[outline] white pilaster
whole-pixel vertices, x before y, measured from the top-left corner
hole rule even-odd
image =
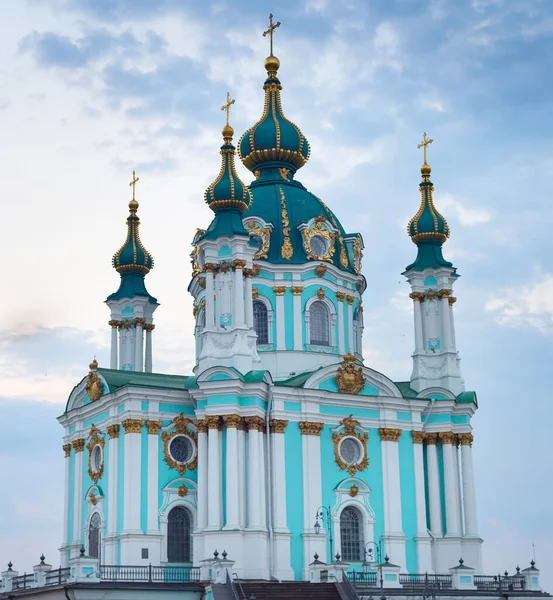
[[[118,334],[117,327],[118,321],[114,321],[110,321],[111,329],[111,341],[110,364],[110,369],[117,369],[118,355]]]
[[[69,486],[71,454],[72,447],[70,443],[64,444],[63,449],[65,453],[65,462],[64,493],[64,511],[65,511],[63,523],[63,545],[71,544],[72,540],[68,539],[69,522],[68,519],[69,512],[70,492]],[[65,553],[62,553],[62,558],[63,556]]]
[[[253,291],[252,282],[252,271],[249,269],[244,273],[245,277],[245,321],[248,328],[253,328],[253,306],[252,289]]]
[[[124,499],[123,532],[128,533],[141,534],[140,522],[141,506],[141,432],[144,421],[136,419],[126,419],[121,423],[125,431],[124,438]]]
[[[234,304],[233,325],[242,325],[245,323],[244,304],[244,297],[243,272],[241,264],[237,264],[234,268]]]
[[[338,317],[338,348],[340,355],[345,355],[345,336],[344,313],[345,309],[344,305],[345,293],[339,291],[337,294],[338,303],[337,307]]]
[[[138,321],[138,318],[135,322],[134,348],[135,350],[134,367],[134,371],[141,372],[144,370],[143,365],[144,365],[143,350],[143,327],[142,325],[143,321]]]
[[[125,347],[126,339],[125,337],[126,331],[121,324],[118,328],[119,334],[119,363],[118,368],[122,370],[124,368],[125,358]]]
[[[210,328],[214,327],[214,312],[215,308],[214,291],[214,278],[213,271],[210,269],[205,272],[206,281],[205,296],[206,304],[205,308],[206,316],[206,328]]]
[[[281,420],[271,420],[271,425],[272,463],[273,467],[272,474],[272,485],[273,499],[272,497],[274,521],[273,519],[274,529],[278,532],[288,532],[287,524],[286,505],[286,478],[285,455],[285,440],[284,431],[289,421]]]
[[[266,461],[265,456],[266,452],[265,445],[266,440],[265,427],[264,423],[260,428],[258,439],[258,449],[260,473],[260,492],[259,496],[260,510],[260,518],[263,528],[266,528],[267,522],[267,517],[266,476]]]
[[[215,275],[216,300],[215,305],[215,326],[217,329],[221,329],[221,318],[224,311],[224,290],[225,292],[224,283],[225,273],[220,272]]]
[[[153,365],[152,350],[152,332],[155,327],[153,324],[148,324],[145,326],[146,336],[145,361],[145,372],[152,372]]]
[[[409,295],[413,299],[414,313],[415,344],[415,353],[419,353],[423,351],[423,327],[422,323],[421,300],[424,297],[423,294],[415,292]]]
[[[428,487],[430,522],[430,529],[434,536],[439,537],[443,537],[443,531],[440,496],[440,482],[438,466],[437,447],[437,433],[427,434],[427,465]]]
[[[224,419],[226,426],[226,523],[224,528],[234,530],[239,529],[240,513],[239,491],[238,434],[238,428],[241,424],[242,418],[237,415],[225,415]]]
[[[459,531],[462,536],[463,534],[463,510],[461,490],[461,481],[459,453],[457,437],[456,435],[452,449],[454,463],[454,478],[456,490],[457,503],[458,513]]]
[[[402,433],[401,429],[380,428],[379,431],[381,440],[383,483],[384,513],[384,527],[383,538],[385,551],[390,558],[391,562],[405,568],[406,564],[405,545],[405,536],[402,531],[401,514],[401,497],[399,463],[399,450],[398,443],[399,437]]]
[[[248,529],[261,529],[263,524],[261,518],[261,505],[260,500],[262,483],[260,476],[260,457],[259,453],[260,443],[259,441],[261,434],[259,430],[262,426],[262,419],[258,417],[247,417],[246,419],[248,430],[248,463],[247,474],[248,478],[247,493],[247,503]]]
[[[209,427],[208,445],[208,529],[217,530],[221,529],[221,465],[220,461],[221,457],[218,428],[219,426],[219,417],[214,416],[210,416],[205,418]]]
[[[426,499],[425,495],[424,470],[423,445],[424,434],[419,431],[412,431],[414,458],[415,493],[416,499],[417,530],[416,539],[418,566],[419,573],[432,572],[432,563],[431,540],[427,530]]]
[[[246,475],[245,440],[245,428],[244,425],[238,428],[237,434],[238,454],[238,461],[239,469],[238,473],[239,487],[239,524],[241,528],[245,527],[247,522],[246,515],[246,505],[247,503],[245,494],[246,492]]]
[[[158,474],[159,462],[159,431],[161,427],[161,421],[147,421],[148,433],[147,441],[148,447],[148,454],[147,458],[148,472],[147,509],[147,534],[159,534],[159,529],[158,514],[159,506],[158,494],[159,492],[159,478]]]
[[[294,325],[294,350],[299,351],[303,350],[303,341],[302,337],[303,329],[303,323],[301,307],[302,303],[301,294],[304,288],[300,286],[296,286],[292,288],[293,295]]]
[[[75,452],[74,469],[73,510],[74,519],[73,526],[73,545],[83,544],[82,517],[83,491],[83,458],[84,444],[85,440],[81,438],[73,441],[72,445]]]
[[[108,463],[107,468],[108,478],[107,501],[107,528],[105,544],[105,564],[116,564],[117,559],[116,552],[116,544],[114,539],[117,534],[118,481],[118,446],[120,431],[120,424],[112,424],[107,427],[108,439]]]
[[[467,433],[465,434],[460,434],[462,470],[462,478],[465,524],[465,535],[468,537],[478,537],[478,529],[476,507],[476,499],[474,483],[474,476],[472,454],[472,434]]]
[[[438,435],[442,441],[442,445],[444,472],[445,506],[446,510],[446,537],[456,537],[460,536],[460,532],[459,513],[457,491],[455,479],[453,449],[454,435],[450,432],[443,432]]]
[[[348,329],[348,352],[354,353],[354,345],[353,322],[353,307],[354,297],[348,294],[347,299],[347,321],[346,325]]]
[[[197,530],[204,530],[207,526],[207,521],[208,485],[208,444],[207,425],[204,420],[197,420],[196,424],[198,428],[198,479],[197,500],[198,504],[197,509]]]
[[[442,297],[439,302],[440,310],[441,336],[441,350],[447,351],[451,349],[450,333],[451,331],[449,319],[449,300],[447,295],[438,294]]]
[[[285,321],[284,298],[284,288],[283,287],[277,287],[276,296],[276,340],[277,350],[285,350]]]

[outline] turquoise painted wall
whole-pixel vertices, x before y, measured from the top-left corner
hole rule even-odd
[[[192,405],[187,405],[172,403],[159,403],[159,411],[162,412],[169,413],[177,415],[182,413],[187,416],[194,416],[195,412]]]
[[[87,419],[83,421],[83,429],[87,429],[94,424],[98,427],[105,420],[109,418],[109,411],[105,411],[91,418]]]
[[[301,434],[298,423],[291,420],[285,430],[285,457],[286,479],[286,491],[287,525],[292,535],[290,540],[291,564],[296,579],[301,581],[304,560],[303,545],[301,534],[303,529],[303,484],[302,461],[302,445]]]
[[[284,402],[284,409],[285,411],[294,412],[301,412],[301,402],[285,401]]]
[[[334,376],[321,382],[318,387],[320,389],[334,392],[338,392],[338,386]],[[366,382],[363,388],[358,395],[375,396],[379,396],[379,391],[376,387]],[[351,411],[347,414],[351,414]]]
[[[414,450],[411,436],[408,431],[404,431],[399,439],[400,484],[401,496],[402,518],[402,527],[406,537],[406,567],[408,572],[413,573],[418,573],[418,563],[415,538],[417,533],[416,512],[416,495],[414,469]]]
[[[320,405],[319,410],[320,414],[342,416],[346,417],[353,413],[354,417],[359,418],[372,418],[376,419],[380,418],[380,411],[376,409],[371,409],[353,408],[345,406],[324,405]]]

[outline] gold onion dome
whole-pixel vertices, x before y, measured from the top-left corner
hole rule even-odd
[[[154,267],[154,261],[152,255],[146,250],[141,241],[139,235],[139,230],[140,220],[137,214],[139,203],[133,198],[129,203],[129,209],[130,213],[127,219],[127,236],[125,242],[121,247],[114,255],[112,261],[112,266],[120,273],[134,272],[139,273],[146,274]]]

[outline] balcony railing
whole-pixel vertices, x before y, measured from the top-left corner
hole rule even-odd
[[[474,575],[474,583],[478,590],[503,590],[507,591],[512,590],[525,590],[525,580],[523,576],[503,576],[499,575],[495,576],[484,576]]]
[[[66,583],[69,577],[70,573],[70,568],[60,568],[59,569],[51,570],[45,573],[45,586],[60,585]]]
[[[200,568],[181,566],[154,566],[150,565],[146,566],[139,565],[135,566],[119,565],[100,565],[100,579],[106,581],[143,582],[170,583],[183,583],[196,582],[200,581]]]
[[[34,587],[35,581],[34,574],[23,574],[23,575],[16,577],[12,579],[12,590],[21,590],[28,589]]]
[[[452,580],[451,575],[416,574],[399,574],[399,582],[403,587],[404,589],[423,590],[426,588],[441,589],[443,590],[448,589],[452,589]]]
[[[377,573],[373,572],[367,573],[355,571],[352,571],[347,574],[347,576],[352,585],[358,587],[377,587]]]

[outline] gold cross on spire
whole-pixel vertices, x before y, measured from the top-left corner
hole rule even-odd
[[[229,120],[230,108],[235,102],[235,99],[230,100],[230,94],[231,93],[227,92],[227,102],[221,108],[222,111],[226,111],[226,125],[228,128],[229,124]]]
[[[134,202],[135,198],[135,190],[136,184],[139,180],[139,179],[136,175],[135,171],[133,169],[133,178],[131,182],[130,181],[129,186],[132,186],[133,190],[133,197],[132,199]]]
[[[265,31],[263,33],[263,37],[270,36],[270,56],[273,56],[273,38],[274,30],[281,25],[280,21],[279,21],[275,24],[273,24],[273,14],[271,13],[269,17],[270,21],[270,23],[269,28]]]
[[[432,143],[433,143],[433,139],[427,139],[427,134],[428,133],[424,132],[423,139],[423,141],[417,145],[417,149],[419,149],[423,146],[424,156],[424,165],[428,164],[427,163],[427,146]]]

